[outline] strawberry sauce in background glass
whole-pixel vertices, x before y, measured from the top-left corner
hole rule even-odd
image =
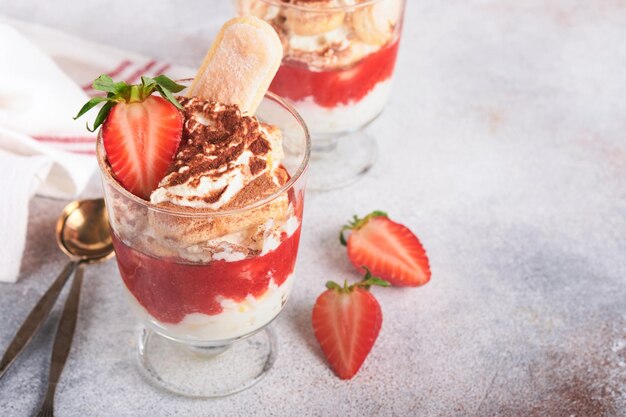
[[[116,256],[125,294],[141,325],[137,345],[137,355],[140,371],[153,383],[169,391],[191,397],[212,398],[226,396],[250,387],[261,379],[271,367],[276,358],[276,338],[268,325],[276,318],[286,303],[295,279],[294,271],[301,229],[307,168],[310,152],[310,139],[304,122],[292,107],[274,94],[267,93],[256,113],[257,119],[281,128],[285,157],[282,164],[290,177],[287,183],[272,195],[242,208],[219,211],[206,211],[181,207],[167,208],[154,205],[126,191],[111,175],[100,137],[97,150],[106,203]],[[253,236],[261,246],[257,250],[233,251],[233,232]]]
[[[375,141],[362,130],[380,115],[388,101],[399,46],[405,4],[405,0],[391,0],[317,1],[293,0],[288,3],[278,0],[235,0],[239,15],[254,15],[272,24],[282,40],[284,51],[283,62],[270,87],[271,91],[291,101],[306,122],[312,136],[312,161],[308,187],[319,190],[339,188],[350,184],[369,171],[376,159],[377,149]]]

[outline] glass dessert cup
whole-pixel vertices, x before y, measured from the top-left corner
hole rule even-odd
[[[284,57],[281,66],[269,90],[290,100],[308,125],[312,138],[312,156],[308,188],[319,190],[339,188],[350,184],[368,172],[377,159],[376,141],[363,130],[380,115],[388,100],[398,50],[405,4],[405,0],[303,1],[283,2],[279,0],[236,0],[238,13],[242,15],[254,15],[268,21],[277,31],[283,43]]]
[[[276,95],[267,93],[256,113],[258,119],[282,129],[284,156],[282,163],[290,178],[280,189],[269,196],[242,208],[220,211],[199,211],[177,206],[157,206],[126,191],[111,175],[101,138],[98,143],[97,151],[118,266],[130,304],[142,324],[138,341],[138,360],[141,371],[151,382],[169,391],[186,396],[208,398],[227,396],[248,388],[260,380],[272,366],[276,357],[276,340],[268,326],[284,307],[291,289],[301,227],[306,174],[310,152],[310,138],[305,124],[293,108]],[[241,251],[237,245],[238,239],[250,239],[259,246]]]

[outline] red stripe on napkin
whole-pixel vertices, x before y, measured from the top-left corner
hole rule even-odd
[[[95,146],[95,137],[79,136],[75,137],[71,136],[33,136],[33,139],[46,144],[56,149],[67,152],[86,155],[96,155]]]
[[[156,70],[153,72],[154,76],[162,75],[164,72],[168,70],[171,66],[170,64],[164,64],[157,70]]]
[[[134,83],[139,80],[140,76],[146,73],[158,62],[155,61],[150,61],[143,67],[136,71],[130,76],[126,78],[125,82],[129,84]]]
[[[33,136],[34,139],[41,142],[47,142],[71,144],[80,143],[95,143],[95,137],[68,137],[46,136]]]
[[[96,151],[94,150],[71,150],[67,152],[69,152],[86,155],[96,155]]]

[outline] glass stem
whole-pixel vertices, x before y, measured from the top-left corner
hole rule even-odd
[[[189,350],[198,355],[203,356],[209,358],[218,356],[230,349],[231,343],[227,345],[219,346],[187,346]]]
[[[322,156],[333,152],[337,149],[339,137],[333,136],[334,137],[312,138],[312,152],[314,156]]]

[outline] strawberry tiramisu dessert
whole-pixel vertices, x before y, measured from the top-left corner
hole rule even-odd
[[[281,39],[284,50],[283,62],[269,90],[293,100],[315,136],[335,135],[359,129],[375,118],[383,109],[388,99],[399,43],[404,4],[404,0],[237,0],[238,12],[243,15],[254,15],[267,21],[274,27]]]
[[[171,164],[149,197],[151,205],[183,214],[174,216],[165,211],[130,210],[124,198],[112,200],[113,214],[111,220],[114,231],[113,236],[120,271],[134,307],[152,327],[177,339],[193,341],[222,341],[246,335],[271,321],[281,310],[290,291],[299,238],[302,212],[295,193],[284,192],[266,204],[254,209],[245,208],[280,191],[291,177],[282,164],[282,140],[279,129],[259,122],[256,118],[242,115],[237,105],[226,105],[196,97],[177,99],[183,108],[182,138]],[[124,159],[139,160],[142,156],[126,144],[121,151]],[[219,213],[211,217],[197,215],[202,212]],[[103,141],[106,151],[108,134],[103,132]],[[147,159],[146,169],[155,164]],[[151,146],[161,146],[155,141]]]
[[[193,81],[179,84],[164,76],[152,78],[143,77],[141,85],[127,85],[102,76],[94,82],[94,87],[108,94],[89,102],[78,115],[104,102],[94,128],[101,124],[98,152],[117,260],[129,299],[145,325],[162,336],[196,346],[220,346],[252,334],[273,320],[283,308],[291,289],[302,220],[304,176],[308,154],[306,129],[283,131],[280,125],[287,116],[296,125],[302,121],[279,98],[264,95],[281,62],[282,52],[281,42],[272,28],[262,20],[248,17],[232,20],[224,25]],[[283,119],[270,120],[274,111],[283,111]]]

